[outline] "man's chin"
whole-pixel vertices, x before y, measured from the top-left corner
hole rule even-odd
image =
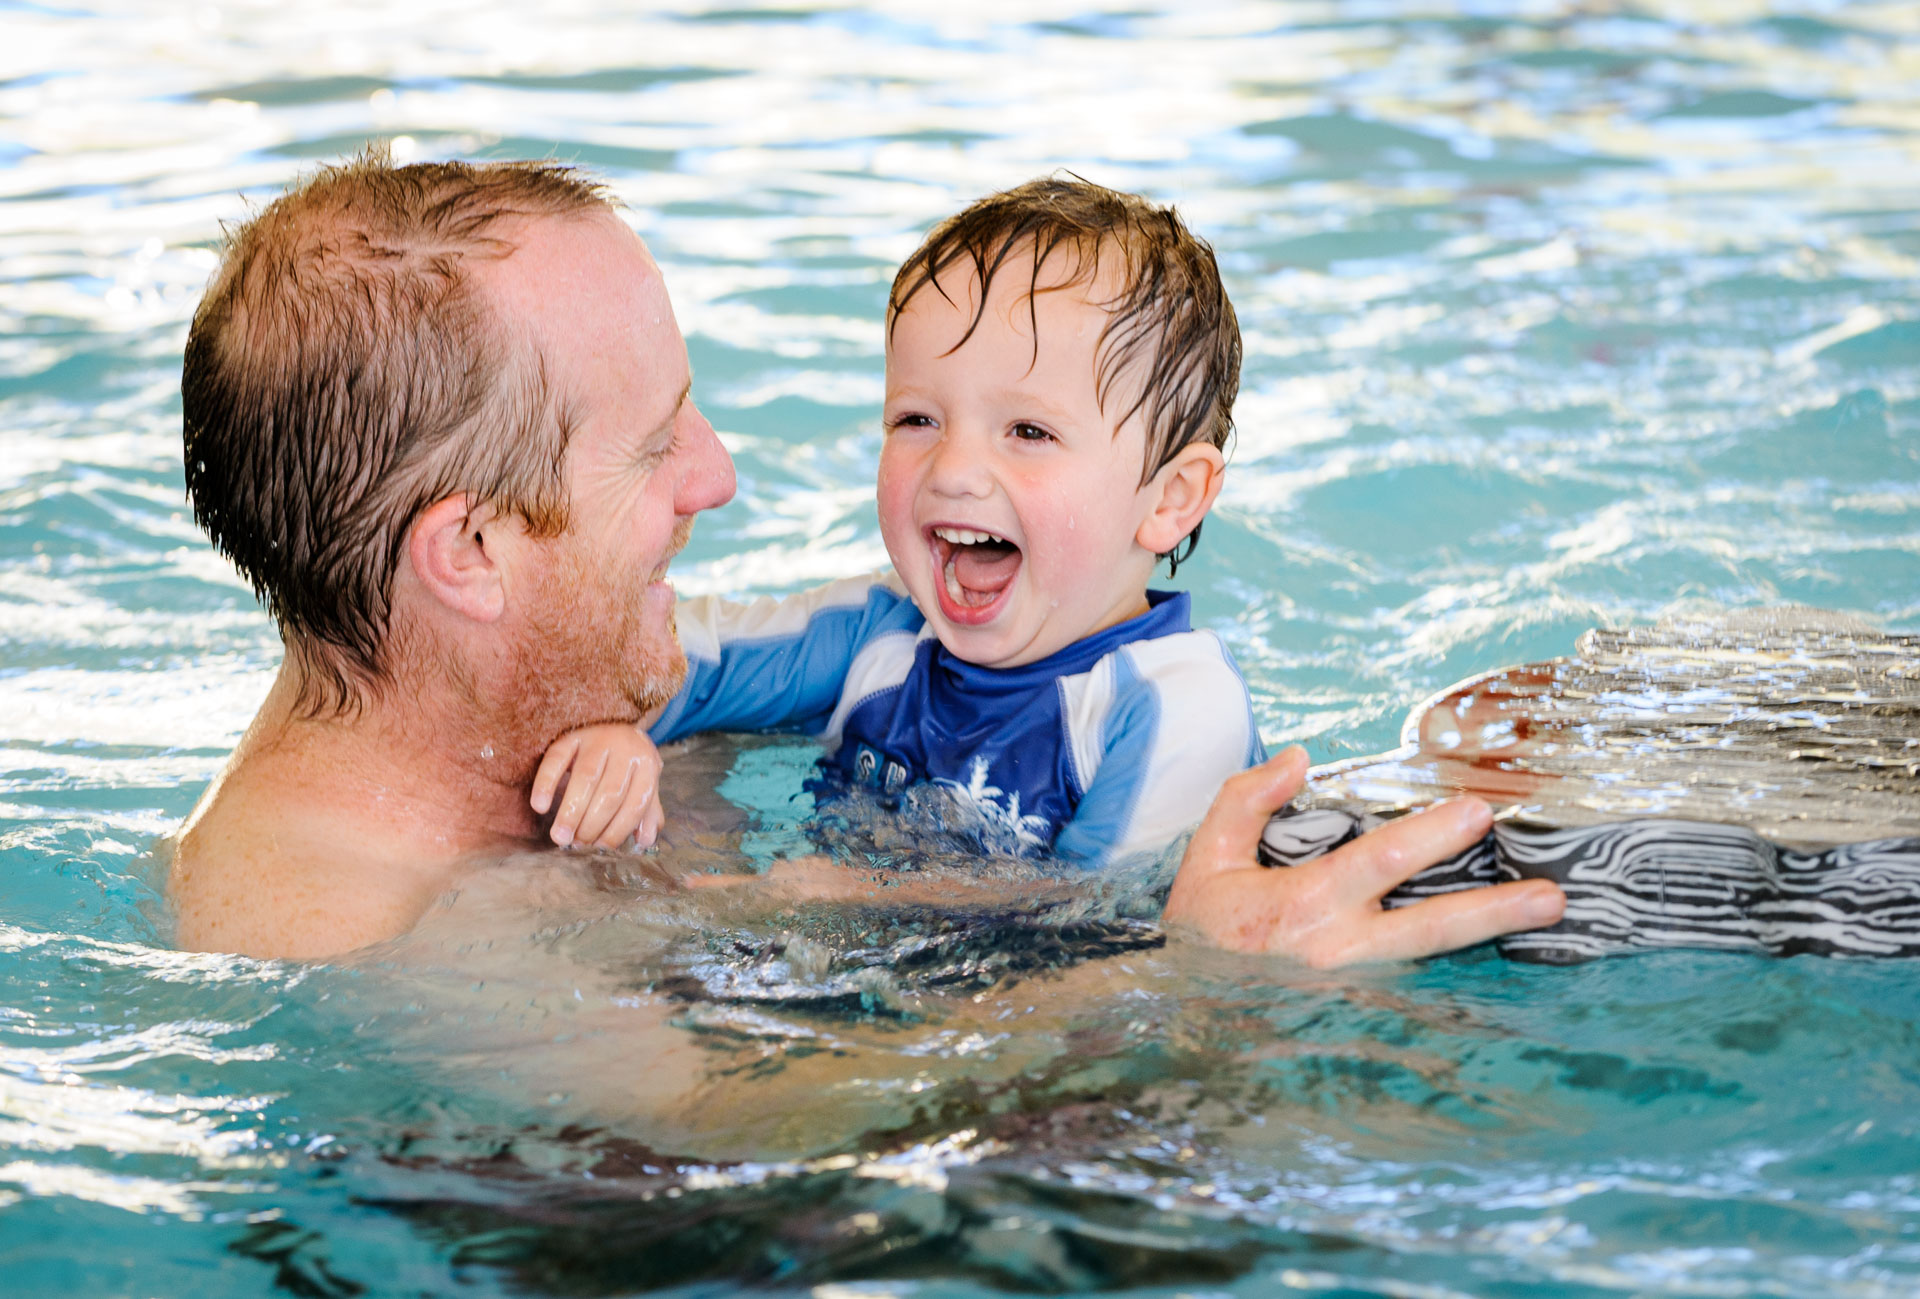
[[[641,720],[647,719],[661,710],[679,693],[688,673],[688,663],[676,640],[670,661],[657,663],[644,675],[626,680],[624,692]]]

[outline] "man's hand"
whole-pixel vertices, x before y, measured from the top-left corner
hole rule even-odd
[[[618,849],[632,839],[640,848],[653,844],[664,819],[656,794],[662,764],[654,744],[638,726],[626,724],[607,724],[580,728],[561,737],[548,749],[535,775],[529,802],[537,814],[547,813],[564,776],[566,789],[549,831],[554,844],[564,847],[577,842]]]
[[[1520,881],[1457,893],[1392,910],[1382,909],[1381,898],[1419,871],[1471,846],[1491,827],[1490,809],[1480,799],[1455,799],[1398,819],[1306,865],[1279,870],[1259,866],[1254,850],[1268,818],[1303,787],[1308,763],[1304,749],[1293,747],[1227,781],[1189,845],[1163,915],[1167,926],[1187,928],[1230,950],[1277,954],[1320,968],[1370,961],[1413,959],[1469,946],[1501,934],[1553,924],[1564,913],[1565,895],[1551,881]]]

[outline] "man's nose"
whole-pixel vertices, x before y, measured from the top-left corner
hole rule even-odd
[[[957,497],[982,497],[991,494],[992,484],[980,436],[959,428],[946,429],[933,449],[927,480],[929,488],[938,495]]]
[[[687,515],[725,504],[733,497],[736,485],[735,470],[729,454],[706,418],[690,401],[685,416],[688,426],[683,432],[687,448],[675,502],[676,514]]]

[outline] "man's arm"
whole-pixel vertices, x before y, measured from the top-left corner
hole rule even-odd
[[[1421,870],[1467,848],[1486,833],[1492,821],[1486,804],[1476,799],[1456,799],[1394,821],[1304,866],[1272,870],[1258,865],[1254,848],[1269,817],[1300,791],[1308,768],[1305,751],[1296,747],[1227,781],[1188,847],[1164,912],[1164,921],[1230,950],[1271,953],[1323,968],[1371,961],[1415,959],[1469,946],[1506,933],[1554,924],[1565,910],[1565,894],[1548,880],[1521,881],[1457,893],[1389,911],[1380,907],[1383,896]]]

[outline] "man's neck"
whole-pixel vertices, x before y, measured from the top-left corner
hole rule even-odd
[[[270,771],[298,772],[302,788],[291,792],[296,800],[321,807],[356,810],[371,833],[432,856],[458,856],[509,842],[536,839],[540,829],[528,803],[528,789],[540,755],[504,721],[479,714],[444,692],[412,689],[411,683],[395,682],[350,714],[312,718],[298,709],[298,669],[285,665],[255,723],[235,757]]]

